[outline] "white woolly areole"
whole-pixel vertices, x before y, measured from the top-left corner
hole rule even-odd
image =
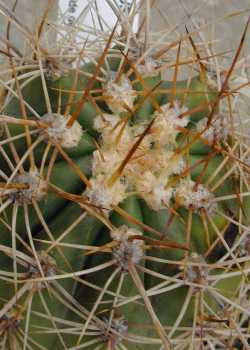
[[[182,156],[176,157],[173,151],[170,151],[165,148],[152,148],[154,149],[143,150],[145,149],[140,150],[140,149],[136,152],[134,157],[132,158],[125,171],[125,173],[132,177],[144,176],[144,173],[148,171],[152,171],[157,177],[162,176],[168,176],[176,174],[180,174],[184,169],[184,161]]]
[[[87,197],[90,203],[95,206],[99,207],[105,211],[110,211],[113,205],[116,206],[125,199],[126,184],[119,180],[118,180],[111,186],[107,186],[107,178],[103,175],[98,175],[90,179],[91,187],[84,191],[83,195]]]
[[[144,255],[144,244],[142,240],[136,239],[131,239],[135,236],[142,236],[141,232],[133,228],[130,228],[125,225],[123,225],[110,232],[113,240],[119,244],[113,249],[113,255],[117,262],[117,263],[121,268],[124,273],[128,271],[129,262],[132,262],[134,264],[138,264]]]
[[[152,148],[156,142],[156,139],[157,135],[153,134],[150,129],[148,133],[144,136],[138,148],[138,151],[145,152]],[[138,139],[145,131],[148,126],[149,122],[148,121],[145,121],[141,122],[132,126],[131,129],[131,130],[134,140],[138,140]]]
[[[201,288],[203,285],[207,285],[207,278],[209,274],[209,269],[206,265],[206,262],[204,258],[200,255],[196,253],[194,253],[187,257],[185,261],[186,269],[185,277],[188,281],[189,282],[201,285]],[[194,288],[194,291],[200,290],[198,286]]]
[[[186,127],[190,120],[186,117],[179,118],[179,116],[187,111],[187,107],[180,107],[178,103],[179,102],[175,102],[173,108],[170,103],[161,106],[161,110],[154,113],[154,115],[156,118],[154,123],[151,128],[150,133],[156,143],[158,143],[161,145],[165,145],[169,143],[175,143],[176,137],[179,132],[178,127],[182,127],[182,128]]]
[[[157,211],[162,209],[166,209],[167,205],[168,205],[173,193],[173,188],[166,188],[167,178],[157,178],[151,171],[147,171],[140,177],[135,178],[135,189],[138,193],[146,202],[152,209]]]
[[[144,64],[141,63],[137,65],[137,71],[143,76],[155,76],[159,74],[159,70],[158,70],[161,66],[162,62],[151,57],[146,57],[145,60]]]
[[[104,92],[106,96],[106,102],[111,111],[118,114],[127,111],[126,106],[132,109],[134,101],[136,97],[136,91],[132,87],[130,80],[124,75],[120,77],[118,82],[115,81],[117,74],[116,72],[110,72],[108,75],[108,80],[104,87],[105,91]]]
[[[208,212],[212,213],[216,206],[217,205],[213,202],[214,196],[204,185],[200,184],[197,185],[194,181],[187,179],[183,179],[185,180],[181,180],[179,184],[175,190],[175,197],[179,204],[187,208],[187,209],[192,208],[195,212],[199,212],[199,210],[204,209]]]
[[[40,200],[47,194],[47,182],[41,179],[37,171],[33,171],[35,172],[26,172],[23,174],[19,174],[14,177],[12,182],[17,184],[26,185],[27,185],[28,189],[14,189],[9,195],[11,199],[19,204],[31,204],[33,200],[39,201]]]
[[[70,127],[66,126],[71,116],[66,117],[62,115],[54,113],[49,113],[42,116],[42,121],[48,124],[49,126],[45,131],[48,135],[50,140],[56,143],[58,143],[64,148],[72,148],[78,146],[82,137],[83,131],[81,126],[78,121],[74,121],[73,125]]]
[[[226,141],[229,135],[230,131],[228,125],[228,121],[225,115],[223,114],[218,114],[213,118],[212,123],[206,131],[202,134],[202,138],[204,138],[210,143],[212,143],[216,141]],[[208,119],[206,118],[202,118],[197,124],[197,132],[201,132],[207,128]]]
[[[105,149],[101,150],[97,150],[93,152],[92,167],[92,172],[94,176],[101,174],[106,174],[104,175],[110,176],[110,171],[111,173],[112,169],[116,169],[121,163],[123,159],[121,155],[121,154],[114,150],[108,150]]]
[[[94,121],[94,128],[102,134],[102,143],[104,148],[108,149],[112,148],[117,150],[121,152],[125,152],[131,144],[132,139],[131,138],[131,134],[128,126],[124,124],[121,120],[119,116],[115,115],[107,114],[103,114],[102,116],[98,115]]]
[[[127,337],[128,331],[128,320],[124,317],[123,316],[117,317],[115,317],[115,314],[112,318],[111,323],[109,318],[107,317],[103,317],[104,325],[102,325],[101,331],[102,335],[101,335],[103,342],[108,343],[108,341],[112,349],[116,349],[117,345],[121,343],[123,339]]]
[[[57,271],[57,267],[56,260],[50,256],[44,251],[39,251],[37,254],[44,276],[47,277],[53,276],[55,275]],[[28,273],[28,277],[33,279],[42,277],[41,272],[36,260],[34,258],[34,262],[29,267]],[[34,282],[35,286],[38,290],[43,289],[47,287],[45,282],[41,281],[42,282]]]
[[[159,69],[162,65],[163,61],[159,59],[155,59],[154,56],[157,52],[157,48],[151,48],[149,53],[148,51],[146,56],[145,53],[145,44],[144,39],[136,38],[136,40],[132,37],[131,37],[128,44],[129,49],[128,53],[129,57],[129,59],[135,63],[137,71],[143,76],[151,77],[159,74]],[[141,59],[143,56],[143,60]]]
[[[97,115],[94,120],[94,127],[98,132],[102,132],[106,130],[110,131],[118,124],[120,120],[119,116],[118,116],[114,114],[109,114],[105,113],[101,115]]]

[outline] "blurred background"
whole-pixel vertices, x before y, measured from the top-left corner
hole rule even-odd
[[[106,33],[111,31],[121,10],[126,21],[131,5],[137,9],[133,21],[133,26],[129,23],[135,30],[143,23],[147,38],[148,45],[159,47],[173,42],[185,36],[187,30],[192,33],[192,37],[201,55],[205,56],[215,54],[220,55],[220,69],[227,66],[231,60],[237,48],[248,17],[250,13],[250,0],[0,0],[0,47],[5,45],[7,27],[6,12],[18,20],[12,23],[9,36],[11,44],[17,48],[25,56],[29,55],[31,46],[25,30],[27,29],[34,34],[47,8],[49,9],[44,26],[42,39],[43,46],[48,48],[51,53],[57,53],[58,47],[62,47],[65,41],[65,37],[71,35],[72,40],[82,40],[91,37],[91,32],[98,30]],[[247,36],[241,56],[244,61],[244,68],[249,70],[250,36]],[[182,57],[189,57],[193,55],[192,48],[187,40],[183,40],[182,47]],[[169,56],[169,61],[173,60],[177,52],[173,49]],[[100,14],[101,22],[96,16],[96,11]],[[186,73],[185,70],[179,73],[184,77]],[[16,25],[19,21],[21,26]],[[4,56],[0,56],[3,61]]]
[[[206,33],[207,39],[212,40],[216,48],[223,49],[234,49],[248,17],[250,13],[250,0],[144,0],[138,0],[142,9],[141,14],[150,5],[151,11],[150,25],[153,30],[159,32],[168,30],[175,37],[185,31],[185,25],[191,28],[208,25],[207,30],[201,30]],[[83,19],[88,26],[92,24],[91,12],[97,5],[100,12],[110,26],[115,23],[116,17],[112,6],[112,2],[114,8],[120,5],[121,7],[132,2],[132,0],[28,0],[1,0],[0,5],[5,6],[10,9],[16,4],[15,12],[17,17],[23,21],[21,22],[31,29],[36,27],[48,3],[50,3],[51,7],[48,18],[50,22],[55,22],[58,17],[77,16],[85,9]],[[22,38],[19,32],[12,28],[12,40],[19,46],[23,45]],[[2,36],[6,31],[6,22],[4,16],[1,16],[0,27],[0,32]],[[54,38],[50,36],[50,44],[53,45]],[[246,47],[250,48],[250,39]],[[75,6],[75,12],[68,12],[73,9]]]

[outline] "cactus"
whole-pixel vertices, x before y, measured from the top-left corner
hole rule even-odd
[[[132,34],[123,19],[124,13],[119,11],[118,22],[108,34],[104,33],[95,52],[91,49],[98,37],[87,39],[83,47],[80,43],[71,56],[64,52],[54,56],[40,44],[37,36],[33,43],[34,54],[31,63],[9,54],[11,78],[6,82],[1,81],[0,201],[0,339],[1,349],[100,349],[119,350],[167,349],[249,349],[249,304],[248,281],[250,245],[249,226],[249,140],[235,122],[238,117],[233,101],[234,93],[247,87],[245,82],[231,89],[231,80],[246,37],[248,22],[244,30],[240,44],[230,65],[225,71],[221,86],[211,75],[207,66],[202,62],[192,34],[188,32],[185,40],[194,56],[190,63],[181,62],[182,39],[171,45],[177,57],[172,65],[173,77],[167,80],[163,72],[168,56],[166,48],[159,47],[143,52],[147,42],[142,42],[143,33]],[[198,72],[186,80],[178,79],[181,64],[191,65],[197,62]],[[135,18],[135,4],[130,4],[131,19]]]

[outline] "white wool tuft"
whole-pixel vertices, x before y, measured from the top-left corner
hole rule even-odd
[[[143,177],[138,177],[134,179],[135,183],[135,189],[146,202],[153,210],[157,210],[166,209],[167,205],[168,205],[173,193],[173,188],[166,188],[167,178],[157,178],[152,172],[148,171],[143,174]]]
[[[113,205],[117,205],[125,199],[126,184],[118,179],[110,188],[107,184],[105,175],[98,175],[94,178],[90,178],[91,188],[86,189],[83,195],[87,197],[90,203],[98,207],[108,213],[112,208]]]
[[[133,236],[142,236],[141,232],[133,228],[130,228],[125,225],[123,225],[110,232],[112,239],[118,243],[118,245],[114,247],[113,251],[113,255],[117,262],[117,263],[121,268],[123,272],[128,272],[128,267],[130,260],[134,264],[138,264],[142,258],[144,254],[144,244],[142,240],[136,239],[132,239]]]
[[[9,195],[12,200],[20,204],[31,204],[33,200],[40,201],[47,193],[47,182],[41,179],[38,172],[34,171],[35,172],[26,172],[23,174],[19,174],[15,176],[12,182],[14,183],[26,185],[29,187],[26,189],[15,189],[11,191]]]
[[[124,75],[121,76],[118,82],[115,82],[116,72],[110,72],[107,82],[105,85],[104,92],[106,96],[106,100],[107,104],[112,112],[116,114],[127,111],[126,106],[132,109],[134,101],[136,97],[136,91],[132,87],[130,80]]]
[[[69,128],[67,124],[71,116],[66,117],[62,115],[54,113],[48,113],[43,116],[41,120],[49,125],[45,132],[53,142],[58,143],[64,148],[72,148],[78,146],[82,137],[83,131],[81,126],[78,121],[75,121],[73,125]]]
[[[102,116],[98,115],[95,119],[94,126],[97,131],[101,133],[102,137],[102,144],[103,148],[108,149],[115,149],[119,151],[125,153],[128,148],[131,144],[132,140],[131,137],[131,133],[129,128],[127,124],[126,125],[121,121],[120,117],[115,115],[109,114],[103,114]]]
[[[230,131],[228,125],[228,121],[225,115],[223,114],[218,114],[213,118],[212,123],[207,130],[203,133],[201,137],[206,139],[210,144],[217,141],[226,141],[229,135]],[[207,118],[202,118],[197,124],[197,132],[201,132],[207,128],[207,124],[208,120]]]
[[[156,111],[154,115],[156,118],[150,132],[155,142],[161,145],[165,145],[169,143],[174,143],[177,135],[180,131],[178,129],[179,127],[183,128],[186,127],[189,122],[188,116],[180,117],[179,116],[187,111],[187,107],[180,107],[178,103],[179,102],[175,102],[173,108],[169,103],[162,106],[160,111]]]
[[[204,185],[200,184],[196,185],[194,181],[186,179],[181,180],[179,184],[175,190],[175,197],[179,204],[187,208],[192,208],[195,212],[199,212],[199,210],[204,209],[210,213],[214,210],[216,205],[213,201],[214,197],[213,195]]]

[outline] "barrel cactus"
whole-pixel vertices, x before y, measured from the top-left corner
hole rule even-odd
[[[0,263],[0,349],[124,349],[130,350],[155,349],[249,349],[249,295],[248,282],[250,243],[249,217],[250,213],[249,190],[249,145],[233,121],[238,117],[232,102],[234,92],[240,91],[241,86],[230,88],[231,78],[246,35],[246,27],[239,47],[231,64],[221,77],[222,81],[220,86],[200,59],[194,41],[188,32],[187,38],[200,70],[191,78],[181,81],[178,77],[180,62],[181,41],[171,45],[176,49],[176,62],[172,64],[173,78],[166,80],[161,68],[167,61],[167,50],[152,50],[151,54],[146,55],[143,32],[132,36],[120,16],[121,26],[116,25],[97,51],[89,50],[88,42],[77,50],[72,60],[66,52],[54,56],[35,41],[32,63],[9,56],[11,77],[7,82],[1,81],[0,198]]]

